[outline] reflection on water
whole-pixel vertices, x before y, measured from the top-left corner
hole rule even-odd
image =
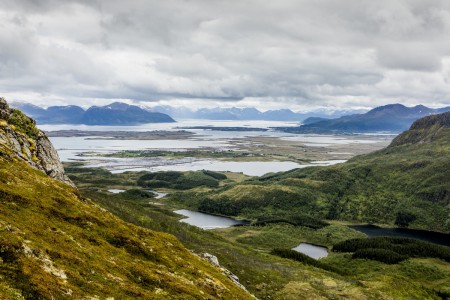
[[[187,217],[186,219],[181,219],[180,221],[199,227],[203,229],[208,229],[225,228],[233,226],[247,223],[246,221],[238,220],[231,218],[219,216],[183,209],[174,212]]]
[[[301,243],[300,245],[291,249],[296,251],[307,255],[315,259],[319,259],[328,256],[328,252],[327,248],[311,244],[305,243]]]

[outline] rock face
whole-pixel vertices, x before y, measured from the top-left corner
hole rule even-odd
[[[20,113],[10,109],[5,99],[0,98],[0,152],[10,153],[25,161],[34,168],[43,172],[49,176],[72,186],[75,186],[65,174],[64,169],[57,153],[47,136],[43,132],[38,130],[34,127],[35,123],[32,119],[25,116]],[[24,118],[27,125],[31,125],[36,133],[31,136],[22,130],[17,124],[13,124],[12,117],[15,113]]]

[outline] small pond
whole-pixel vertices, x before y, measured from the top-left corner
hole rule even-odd
[[[126,191],[122,189],[121,189],[109,189],[108,192],[116,194],[121,193]]]
[[[291,249],[296,251],[307,255],[315,259],[319,259],[328,256],[328,252],[327,248],[320,246],[315,245],[306,243],[301,243],[300,245]]]
[[[365,234],[369,237],[374,237],[387,236],[396,237],[413,238],[436,244],[447,246],[450,246],[450,234],[422,230],[403,228],[384,228],[373,225],[350,225],[349,227]]]
[[[203,229],[208,229],[225,228],[238,225],[246,224],[249,222],[242,220],[236,220],[232,218],[217,216],[205,213],[183,209],[174,212],[179,214],[188,217],[179,221],[183,222],[199,227]]]

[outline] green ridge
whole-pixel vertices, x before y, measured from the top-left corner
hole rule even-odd
[[[268,175],[229,186],[207,194],[197,195],[195,199],[186,198],[179,201],[187,203],[192,207],[208,212],[245,217],[257,220],[264,218],[282,219],[282,216],[301,215],[306,214],[318,220],[323,219],[353,221],[394,225],[395,223],[407,227],[450,232],[450,127],[449,122],[450,112],[422,119],[413,124],[410,130],[397,137],[389,147],[373,153],[356,157],[343,164],[326,167],[314,167],[294,170],[289,172]]]

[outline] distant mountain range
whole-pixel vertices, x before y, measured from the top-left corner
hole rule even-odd
[[[17,108],[36,119],[39,124],[76,124],[99,125],[127,125],[139,123],[172,122],[176,119],[194,119],[217,120],[256,120],[279,121],[292,121],[299,122],[310,117],[315,118],[336,118],[346,115],[365,112],[365,110],[342,110],[330,111],[325,109],[321,109],[311,112],[295,112],[289,109],[270,110],[262,112],[255,108],[238,108],[234,107],[230,108],[200,108],[195,110],[187,107],[157,106],[152,108],[140,107],[123,103],[116,102],[106,106],[92,106],[86,111],[81,107],[72,105],[66,106],[52,106],[45,109],[29,103],[12,103],[12,106]]]
[[[103,106],[93,106],[86,110],[78,106],[51,106],[46,109],[27,103],[16,103],[12,106],[21,110],[35,119],[38,124],[75,124],[98,125],[131,125],[149,123],[159,123],[174,122],[176,121],[166,114],[157,112],[151,112],[137,106],[116,102],[109,105]]]
[[[46,109],[27,103],[16,103],[12,105],[34,118],[38,124],[75,124],[98,125],[131,125],[149,123],[176,122],[173,118],[178,119],[236,120],[298,121],[304,124],[300,126],[280,128],[279,129],[287,132],[306,133],[346,133],[382,131],[397,132],[406,130],[416,120],[425,116],[450,111],[450,107],[434,109],[421,105],[407,107],[401,104],[393,104],[377,107],[367,112],[359,110],[344,110],[334,111],[318,110],[306,113],[296,112],[289,109],[270,110],[262,112],[255,108],[201,108],[196,110],[184,107],[159,106],[151,108],[142,107],[116,102],[105,106],[93,106],[86,110],[78,106],[51,106]]]
[[[151,109],[154,111],[168,114],[177,119],[197,119],[220,120],[256,120],[279,121],[301,121],[309,117],[336,118],[345,115],[366,112],[365,110],[348,110],[328,111],[323,109],[305,113],[301,112],[295,112],[289,109],[270,110],[262,112],[255,108],[238,108],[234,107],[230,108],[202,108],[195,110],[185,107],[158,106]]]
[[[392,104],[375,108],[364,114],[355,114],[347,116],[343,116],[339,118],[326,120],[318,118],[305,120],[304,125],[297,127],[287,127],[282,129],[285,131],[299,133],[345,133],[368,132],[383,131],[398,132],[403,131],[408,129],[414,121],[425,116],[450,111],[450,107],[446,107],[438,109],[433,109],[422,105],[418,105],[410,108],[400,104]]]

